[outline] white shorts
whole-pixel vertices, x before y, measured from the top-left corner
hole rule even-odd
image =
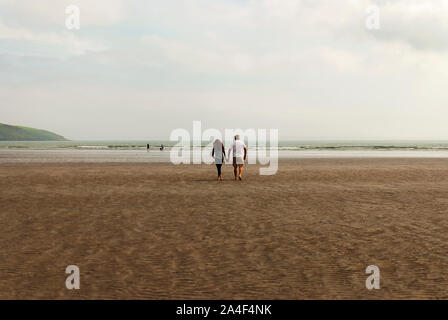
[[[244,164],[244,161],[243,157],[234,157],[233,160],[233,164],[242,165]]]

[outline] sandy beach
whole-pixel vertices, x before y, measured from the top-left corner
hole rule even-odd
[[[233,181],[231,166],[225,166],[223,183],[215,181],[215,166],[174,165],[163,163],[40,163],[0,163],[0,299],[276,299],[448,299],[448,159],[298,159],[281,161],[278,173],[273,176],[260,176],[256,165],[247,166],[242,183]],[[81,276],[81,289],[69,291],[65,286],[65,268],[69,265],[79,265]],[[377,265],[381,272],[381,290],[367,290],[365,286],[367,265]]]

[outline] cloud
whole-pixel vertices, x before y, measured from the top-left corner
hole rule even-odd
[[[107,48],[98,42],[87,39],[83,39],[70,32],[66,31],[58,33],[52,32],[37,32],[22,28],[12,28],[7,26],[0,21],[0,40],[12,41],[16,43],[25,43],[29,46],[40,47],[39,53],[42,54],[55,55],[59,56],[62,54],[76,55],[83,54],[87,52],[96,52],[105,50]],[[25,52],[15,51],[14,53],[19,55],[32,54],[32,51]],[[48,48],[46,49],[42,50],[44,46]]]
[[[404,137],[413,135],[412,127],[420,136],[435,134],[448,136],[448,129],[432,127],[448,114],[442,107],[448,96],[444,87],[448,77],[446,2],[437,0],[341,0],[233,0],[121,1],[115,0],[43,1],[0,0],[0,69],[0,96],[11,108],[0,107],[0,118],[16,123],[22,119],[29,125],[46,115],[38,126],[54,129],[72,138],[132,138],[167,135],[173,127],[189,125],[192,120],[200,119],[212,126],[271,126],[280,128],[280,134],[292,137],[371,138]],[[81,5],[81,31],[65,30],[65,6],[72,3]],[[373,3],[380,7],[382,29],[369,31],[365,28],[366,8]],[[101,118],[101,127],[93,124]],[[84,123],[83,129],[79,130],[78,123]]]
[[[79,7],[81,12],[81,22],[83,27],[111,25],[118,23],[126,17],[126,8],[124,0],[58,0],[60,1],[48,0],[31,1],[21,0],[0,0],[0,9],[2,19],[13,26],[44,28],[51,28],[58,29],[65,28],[65,21],[66,17],[65,8],[70,5],[75,5]]]
[[[108,46],[101,38],[91,34],[91,28],[105,27],[119,23],[125,16],[126,11],[123,0],[99,0],[93,1],[83,0],[61,1],[44,0],[36,1],[22,1],[0,0],[0,40],[3,44],[1,52],[14,55],[21,55],[44,56],[62,58],[80,55],[90,52],[97,52],[106,50]],[[72,4],[79,6],[81,11],[81,31],[76,32],[67,30],[65,26],[66,13],[65,8]]]
[[[400,0],[396,1],[382,1],[378,2],[380,10],[381,24],[381,29],[370,33],[380,41],[401,42],[408,44],[418,50],[425,50],[444,51],[448,49],[448,2],[441,0],[424,1],[418,0]]]

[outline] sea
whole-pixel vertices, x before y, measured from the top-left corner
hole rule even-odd
[[[0,163],[33,162],[170,162],[170,151],[177,142],[160,140],[135,140],[131,141],[101,140],[97,141],[90,140],[82,141],[0,141]],[[367,141],[305,140],[285,140],[279,142],[275,152],[268,147],[267,154],[274,156],[277,152],[279,159],[298,158],[412,158],[448,158],[448,141],[414,141],[371,140]],[[206,152],[209,142],[203,142],[202,152]],[[148,143],[150,146],[149,153],[146,147]],[[259,147],[252,147],[253,150]]]

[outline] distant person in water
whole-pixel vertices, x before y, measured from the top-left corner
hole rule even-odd
[[[147,151],[148,153],[150,149],[150,145],[148,144],[147,144]]]
[[[161,144],[160,149],[160,151],[163,151],[165,147],[163,146],[165,145]]]
[[[246,146],[243,141],[240,140],[240,137],[241,136],[237,135],[234,137],[234,141],[230,147],[228,151],[228,154],[229,158],[232,151],[233,155],[234,178],[236,181],[237,179],[242,180],[242,176],[244,161],[246,160],[247,154],[247,150]]]
[[[225,149],[224,145],[221,140],[217,139],[216,139],[213,144],[212,157],[214,157],[215,162],[218,174],[218,181],[222,181],[222,173],[221,169],[224,162],[225,156]]]

